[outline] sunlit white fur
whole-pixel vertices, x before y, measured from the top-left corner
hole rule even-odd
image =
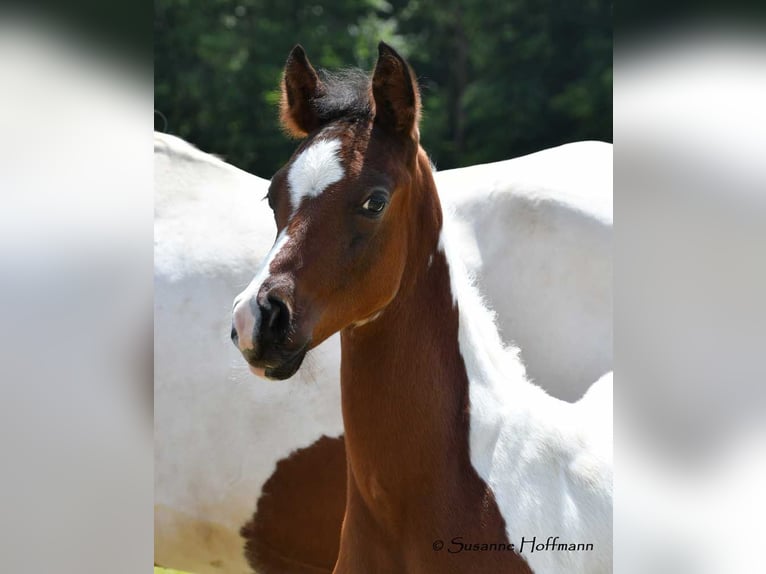
[[[321,140],[315,141],[294,160],[289,170],[288,179],[290,191],[291,205],[294,212],[298,210],[303,199],[320,195],[327,187],[341,180],[345,174],[338,153],[341,144],[340,140]]]
[[[454,210],[453,234],[466,266],[478,279],[477,285],[495,312],[502,339],[518,346],[529,377],[554,396],[570,401],[578,400],[594,381],[612,369],[612,145],[599,142],[578,142],[504,161],[438,172],[435,177],[442,205]]]
[[[199,574],[241,573],[250,571],[244,561],[239,528],[252,516],[264,484],[280,459],[324,435],[337,436],[342,432],[339,383],[339,340],[335,336],[310,353],[295,377],[277,384],[254,378],[229,338],[232,300],[248,283],[273,244],[276,233],[273,216],[263,200],[270,182],[242,171],[172,136],[155,134],[155,562]],[[517,341],[528,370],[539,384],[559,396],[581,397],[584,384],[611,368],[611,146],[595,142],[581,142],[502,162],[436,173],[442,204],[454,206],[460,217],[458,248],[498,316],[504,339]]]
[[[472,463],[479,475],[492,489],[505,522],[508,539],[520,550],[522,539],[544,541],[551,536],[558,536],[561,542],[594,544],[593,552],[527,551],[521,553],[534,572],[549,574],[605,574],[612,572],[612,374],[604,375],[576,404],[568,403],[552,397],[527,380],[516,350],[504,347],[496,328],[493,315],[486,307],[458,256],[450,223],[452,218],[447,212],[439,246],[448,260],[453,298],[459,310],[459,343],[469,382],[470,412],[470,449]],[[513,267],[505,271],[513,275]]]

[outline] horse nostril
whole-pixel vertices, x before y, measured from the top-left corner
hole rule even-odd
[[[238,343],[238,334],[236,328],[232,322],[231,334],[231,338],[234,344],[237,345]]]
[[[261,311],[265,328],[265,332],[274,340],[278,341],[284,339],[288,333],[290,320],[290,314],[289,309],[284,301],[276,295],[267,296],[265,305],[261,306]]]

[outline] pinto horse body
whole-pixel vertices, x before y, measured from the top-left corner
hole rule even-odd
[[[156,563],[200,573],[249,571],[239,530],[252,519],[260,500],[260,512],[286,515],[289,496],[320,498],[313,450],[325,455],[322,466],[336,468],[326,479],[328,489],[339,473],[346,479],[341,432],[338,338],[331,339],[315,350],[296,377],[279,385],[255,383],[228,339],[229,317],[225,307],[249,279],[253,268],[264,258],[275,235],[273,218],[262,201],[269,184],[169,135],[155,135],[156,218],[155,369],[156,517]],[[611,145],[583,141],[516,159],[436,174],[443,201],[455,206],[460,251],[496,311],[505,339],[518,342],[529,373],[554,395],[568,399],[579,399],[589,383],[611,367]],[[326,519],[338,530],[343,509],[302,518],[315,523],[302,530],[299,519],[274,535],[285,551],[306,555],[315,553],[309,542],[321,538]],[[293,480],[308,469],[304,485],[292,483],[293,492],[276,490],[280,478]],[[328,491],[323,497],[336,502],[338,492]],[[272,510],[262,502],[277,499]]]
[[[419,142],[420,101],[416,82],[407,62],[383,42],[373,76],[316,74],[300,45],[293,49],[285,68],[281,114],[285,129],[304,139],[291,159],[271,180],[268,197],[280,234],[251,283],[234,299],[232,339],[254,374],[281,381],[298,373],[308,352],[339,331],[341,335],[341,394],[347,461],[347,496],[335,574],[403,572],[413,574],[489,572],[611,573],[612,488],[611,376],[604,377],[573,405],[551,396],[528,380],[515,348],[503,345],[493,320],[461,259],[452,216],[443,213],[429,161]],[[456,536],[478,546],[500,547],[504,550],[462,554],[442,551],[442,539]],[[552,548],[541,549],[537,537],[555,541]]]

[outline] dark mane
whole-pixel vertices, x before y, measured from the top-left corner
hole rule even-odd
[[[358,119],[369,119],[372,115],[372,110],[370,93],[371,79],[370,74],[362,70],[353,68],[336,71],[319,70],[318,74],[324,86],[322,95],[314,99],[312,104],[322,125],[341,118]]]

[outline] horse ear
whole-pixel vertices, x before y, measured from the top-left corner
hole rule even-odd
[[[406,61],[391,47],[381,41],[378,47],[379,57],[373,74],[372,85],[372,91],[375,104],[375,122],[382,127],[398,134],[409,136],[417,141],[419,136],[418,127],[420,111],[420,101],[417,84],[415,77]]]
[[[282,81],[282,90],[280,106],[280,118],[283,128],[293,137],[304,137],[309,133],[319,127],[320,122],[312,101],[322,94],[323,86],[315,70],[310,63],[302,46],[298,44],[292,50],[286,63]]]

